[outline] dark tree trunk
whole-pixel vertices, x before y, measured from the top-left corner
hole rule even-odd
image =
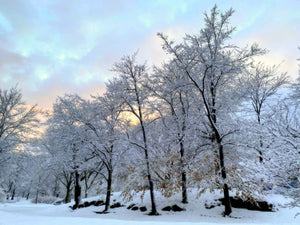
[[[139,120],[142,132],[143,138],[143,144],[144,144],[143,148],[145,156],[146,167],[146,171],[149,184],[150,191],[151,205],[151,211],[148,215],[159,215],[157,211],[155,202],[154,193],[154,186],[151,174],[151,170],[150,165],[148,153],[147,139],[146,132],[144,124],[142,108],[142,106],[139,94],[139,90],[137,82],[137,78],[132,70],[131,69],[130,75],[133,79],[134,89],[135,93],[136,101],[138,108],[137,112],[136,113],[134,109],[133,112],[137,117]],[[133,69],[132,64],[128,65]],[[129,107],[132,108],[132,106]]]
[[[65,203],[69,203],[71,199],[70,198],[70,191],[68,188],[66,194],[65,199]]]
[[[151,213],[150,211],[149,215],[158,215],[158,213],[156,209],[156,205],[154,195],[154,187],[153,182],[151,176],[150,172],[149,174],[148,172],[148,177],[150,190],[151,204]],[[148,165],[150,164],[148,163],[147,163]]]
[[[14,200],[15,194],[15,187],[12,192],[11,200]]]
[[[75,193],[74,197],[75,203],[74,208],[77,208],[79,205],[81,201],[81,191],[80,180],[80,176],[77,170],[75,170]]]
[[[187,192],[187,183],[186,185],[187,181],[186,177],[186,173],[184,170],[182,173],[182,203],[186,204],[188,203]]]
[[[147,174],[149,185],[150,190],[151,206],[151,213],[150,211],[149,215],[158,215],[157,208],[156,210],[156,205],[154,195],[154,187],[151,175],[150,169],[150,165],[149,161],[148,152],[145,147],[145,155],[147,170]]]
[[[156,206],[154,194],[154,186],[151,174],[150,164],[149,160],[148,151],[147,140],[146,133],[143,121],[141,120],[140,119],[140,124],[142,129],[144,144],[144,150],[146,163],[147,175],[148,180],[149,184],[150,191],[151,205],[151,213],[150,211],[149,215],[159,215],[157,211]],[[141,113],[141,110],[140,111]]]
[[[181,109],[183,117],[184,118],[182,124],[181,130],[182,134],[180,136],[179,134],[180,150],[181,159],[180,157],[181,169],[181,173],[182,191],[182,203],[186,204],[188,203],[187,194],[187,181],[185,163],[185,156],[184,139],[186,127],[186,123],[187,111],[186,111],[184,102],[183,97],[181,92],[179,92],[179,97],[181,105]]]
[[[262,151],[259,150],[259,162],[262,163],[263,163]]]
[[[71,185],[67,185],[66,190],[65,203],[69,203],[71,200],[70,191],[71,193]]]
[[[110,201],[111,193],[112,177],[112,172],[109,168],[108,172],[107,185],[106,197],[105,206],[105,210],[103,211],[108,211],[110,207]]]
[[[36,193],[36,197],[35,202],[37,204],[38,203],[39,191],[37,189]]]
[[[211,126],[213,133],[213,135],[212,140],[216,140],[217,144],[218,144],[219,158],[219,162],[221,169],[221,175],[224,182],[223,184],[224,198],[224,203],[225,207],[224,216],[226,216],[230,215],[232,211],[229,193],[229,189],[227,184],[226,181],[226,171],[224,161],[224,154],[223,150],[222,139],[220,134],[216,126],[217,122],[217,115],[215,105],[215,98],[216,94],[215,90],[214,85],[212,82],[210,90],[212,98],[212,106],[209,106],[208,102],[206,100],[205,92],[200,90],[205,107],[207,112],[208,112],[207,117]]]
[[[142,117],[142,111],[139,107],[140,117],[140,124],[142,129],[144,145],[144,150],[145,156],[147,177],[148,179],[150,192],[151,204],[151,211],[149,214],[149,215],[154,216],[159,215],[159,214],[156,209],[156,207],[154,195],[154,186],[151,174],[150,164],[149,160],[148,149],[146,132],[144,124]]]
[[[225,181],[223,186],[224,196],[224,201],[225,209],[224,216],[226,216],[230,215],[232,211],[230,199],[228,186],[226,182]],[[226,172],[224,162],[224,160],[223,145],[219,142],[218,141],[219,152],[220,162],[221,170],[221,174],[224,181],[226,180]]]
[[[259,156],[259,162],[262,163],[263,163],[263,154],[261,150],[263,146],[262,136],[260,135],[259,139],[260,145],[260,149],[258,150]],[[259,109],[256,111],[257,115],[257,120],[259,125],[261,124],[261,120],[260,109]]]
[[[182,188],[182,203],[186,204],[188,203],[187,192],[187,180],[184,162],[184,147],[182,139],[180,142],[180,148],[181,160],[180,158],[181,167],[182,173],[181,171]]]
[[[72,185],[73,182],[72,175],[73,177],[72,173],[69,177],[65,174],[64,173],[66,180],[66,181],[67,182],[63,183],[66,189],[66,194],[64,200],[65,198],[64,202],[67,203],[69,203],[71,200],[71,192],[73,188]]]
[[[85,192],[84,197],[87,198],[88,196],[88,188],[89,190],[88,183],[88,175],[89,177],[88,172],[85,171],[84,174],[84,178]]]
[[[60,193],[59,188],[59,181],[57,177],[56,176],[55,183],[53,190],[53,196],[58,197],[59,197],[59,191]]]

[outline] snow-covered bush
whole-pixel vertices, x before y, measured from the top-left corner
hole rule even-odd
[[[33,203],[38,203],[49,204],[53,204],[59,200],[62,200],[58,198],[53,196],[42,196],[44,197],[40,197],[37,199],[35,198],[30,201]]]
[[[1,203],[5,202],[5,198],[6,196],[5,192],[1,189],[0,190],[0,203]]]

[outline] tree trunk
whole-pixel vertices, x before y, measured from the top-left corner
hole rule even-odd
[[[184,170],[182,173],[182,203],[186,204],[188,203],[187,192],[187,183],[186,185],[187,181],[186,177],[186,173]]]
[[[156,207],[154,195],[154,187],[150,172],[149,170],[148,174],[148,178],[150,189],[151,205],[151,213],[150,211],[149,215],[159,215],[156,209]],[[147,164],[149,165],[149,161]]]
[[[181,109],[184,120],[183,119],[181,130],[182,134],[181,135],[179,134],[180,149],[181,159],[180,157],[181,168],[181,172],[182,190],[182,203],[186,204],[188,203],[187,194],[187,181],[185,163],[185,153],[184,142],[184,138],[186,127],[187,112],[186,111],[184,102],[183,97],[181,92],[179,92],[179,97],[181,105]]]
[[[142,129],[144,144],[144,149],[146,165],[147,172],[147,176],[149,184],[150,191],[151,205],[151,213],[150,211],[149,215],[159,215],[157,211],[156,206],[154,195],[154,186],[153,181],[151,175],[150,163],[149,161],[148,150],[146,134],[145,128],[142,120],[141,119],[140,124]]]
[[[263,163],[263,155],[261,150],[263,146],[262,136],[260,135],[259,139],[260,145],[260,149],[258,150],[259,156],[259,162],[262,163]],[[257,114],[257,120],[259,125],[261,125],[260,110],[256,112]]]
[[[105,206],[105,210],[103,211],[108,211],[110,207],[111,190],[112,180],[112,172],[109,168],[108,173],[107,186],[106,197]]]
[[[56,176],[55,183],[53,190],[53,196],[58,197],[59,197],[59,191],[60,193],[59,188],[59,182],[58,184],[59,181],[57,177]]]
[[[81,191],[80,180],[80,176],[77,170],[75,170],[75,193],[74,197],[75,203],[74,208],[77,208],[79,205],[81,201]]]
[[[36,193],[36,197],[35,202],[37,205],[38,201],[39,191],[37,189]]]
[[[156,210],[156,205],[154,195],[154,186],[151,175],[150,170],[150,165],[148,156],[148,152],[149,151],[145,150],[145,155],[147,167],[147,174],[149,185],[150,190],[151,206],[151,213],[150,211],[149,215],[158,215],[157,208]]]
[[[88,174],[85,170],[84,174],[84,178],[85,192],[85,198],[89,197],[88,196],[88,188],[89,190],[88,183]]]
[[[70,191],[71,193],[71,184],[68,183],[66,187],[66,190],[65,203],[69,203],[71,200]]]
[[[15,187],[12,192],[11,200],[14,200],[15,194]]]
[[[184,149],[183,140],[181,140],[180,143],[180,151],[181,157],[180,161],[181,165],[181,172],[182,189],[182,203],[186,204],[188,203],[187,192],[187,181],[185,168],[184,157]]]
[[[228,186],[226,182],[226,170],[224,164],[224,160],[223,145],[218,140],[219,155],[220,159],[221,173],[224,183],[223,185],[224,197],[224,201],[225,209],[224,216],[226,216],[230,215],[232,211],[230,199]]]
[[[216,126],[217,121],[215,103],[215,93],[213,87],[211,90],[212,96],[212,106],[211,108],[206,100],[206,97],[204,92],[200,90],[200,92],[204,101],[204,104],[207,112],[207,117],[211,126],[213,133],[213,135],[212,140],[216,140],[218,148],[219,154],[219,162],[221,169],[221,174],[224,184],[223,182],[224,200],[224,205],[225,207],[224,216],[226,216],[230,215],[232,211],[230,199],[228,186],[226,182],[226,171],[224,163],[224,154],[223,150],[222,139],[218,130]]]

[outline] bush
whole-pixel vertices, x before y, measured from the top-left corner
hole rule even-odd
[[[43,196],[39,197],[37,201],[35,200],[37,199],[32,199],[31,202],[34,203],[38,203],[49,204],[53,204],[61,199],[58,198],[53,196],[45,196],[41,197]]]
[[[6,195],[4,191],[0,189],[0,203],[4,203],[6,200]]]

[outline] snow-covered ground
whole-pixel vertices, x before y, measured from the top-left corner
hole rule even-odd
[[[265,212],[251,211],[244,209],[239,209],[233,208],[232,218],[224,218],[221,214],[223,210],[222,206],[216,207],[212,209],[206,209],[204,206],[205,202],[211,202],[211,200],[220,196],[215,194],[213,195],[208,193],[204,194],[198,199],[193,198],[194,194],[190,192],[190,203],[186,205],[181,204],[179,194],[170,199],[166,199],[157,194],[156,198],[160,216],[149,216],[142,212],[138,211],[133,211],[126,209],[126,207],[111,209],[109,214],[97,214],[94,212],[103,210],[103,206],[97,207],[93,206],[73,211],[67,206],[71,205],[61,205],[33,204],[26,200],[22,200],[16,203],[6,203],[0,204],[0,225],[68,225],[66,224],[79,225],[85,224],[92,225],[96,224],[107,225],[140,225],[161,224],[163,225],[174,224],[178,225],[183,224],[187,225],[192,224],[210,225],[215,224],[265,224],[280,225],[289,224],[300,225],[300,216],[295,216],[300,212],[300,208],[288,208],[283,205],[290,200],[278,195],[271,195],[267,197],[269,201],[275,204],[278,210],[275,212]],[[179,212],[165,212],[160,210],[165,206],[175,204],[185,207],[187,211]],[[132,201],[140,206],[146,206],[149,210],[150,206],[147,192],[142,203],[138,195]],[[111,200],[119,201],[120,197],[115,193]],[[89,201],[99,199],[99,197],[88,198]],[[125,203],[127,206],[131,203]]]

